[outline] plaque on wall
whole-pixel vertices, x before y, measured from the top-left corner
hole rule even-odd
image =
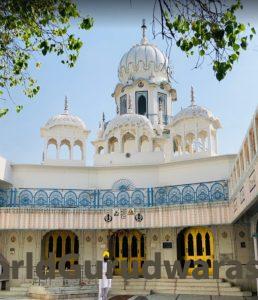
[[[164,242],[163,243],[163,249],[171,249],[172,247],[172,242],[166,242],[168,241]]]

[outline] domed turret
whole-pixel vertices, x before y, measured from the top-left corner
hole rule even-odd
[[[85,165],[85,140],[90,132],[86,128],[85,123],[77,116],[73,115],[68,112],[68,103],[66,97],[65,102],[64,113],[56,115],[50,118],[47,122],[44,127],[41,128],[41,135],[45,141],[45,145],[43,155],[43,164],[54,164],[77,165]]]
[[[173,117],[171,123],[167,127],[170,131],[171,139],[173,144],[172,148],[173,156],[185,158],[190,155],[190,157],[195,156],[211,156],[217,154],[217,129],[221,128],[221,125],[219,119],[213,116],[213,115],[210,111],[203,107],[196,105],[195,101],[194,96],[193,88],[191,88],[191,103],[188,107],[183,109]]]
[[[168,82],[169,80],[168,76],[169,72],[168,60],[164,53],[160,50],[154,45],[149,43],[145,35],[145,31],[146,27],[144,22],[142,26],[143,30],[143,36],[140,44],[135,45],[127,52],[123,56],[120,62],[118,72],[119,79],[122,84],[127,84],[134,80],[141,79],[145,79],[155,83]]]

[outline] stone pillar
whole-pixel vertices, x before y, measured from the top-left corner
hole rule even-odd
[[[174,150],[174,133],[172,128],[171,127],[170,134],[170,138],[171,148],[169,152],[172,157],[171,158],[173,159],[175,155]]]
[[[212,150],[212,146],[211,135],[211,129],[209,126],[208,135],[208,151],[211,155]]]
[[[256,154],[258,150],[258,139],[257,135],[256,120],[256,115],[253,120],[253,125],[254,139]]]
[[[45,138],[44,143],[44,148],[43,157],[43,161],[46,161],[47,159],[47,148],[48,138]]]
[[[257,233],[256,233],[253,235],[254,249],[255,260],[258,260],[258,254],[257,239]],[[256,282],[257,295],[258,297],[258,279],[257,277]]]
[[[108,138],[105,142],[104,147],[104,154],[107,154],[108,152]]]

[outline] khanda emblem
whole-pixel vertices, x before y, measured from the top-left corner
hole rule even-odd
[[[111,214],[108,213],[104,218],[105,222],[111,222],[112,220],[112,218]]]
[[[135,216],[135,221],[137,222],[141,222],[143,219],[143,217],[141,213],[137,213]]]

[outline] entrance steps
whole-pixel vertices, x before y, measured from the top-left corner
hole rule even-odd
[[[34,279],[34,284],[30,286],[27,292],[28,296],[34,299],[54,300],[55,299],[78,299],[80,298],[92,300],[97,298],[98,292],[98,287],[95,281],[86,280],[68,279],[64,279],[60,277],[56,277],[55,279],[51,280],[43,280],[36,282]]]
[[[174,294],[203,295],[226,296],[252,296],[251,292],[243,291],[238,287],[234,286],[230,283],[221,279],[205,279],[197,280],[192,278],[180,279],[157,279],[147,280],[143,278],[125,280],[119,276],[115,276],[112,281],[112,285],[111,292],[112,295],[145,295],[153,293],[160,294]]]

